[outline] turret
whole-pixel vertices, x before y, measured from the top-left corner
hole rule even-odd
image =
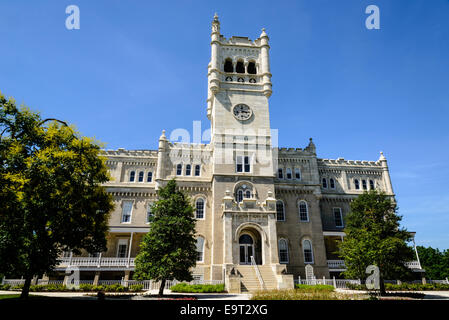
[[[389,173],[388,164],[387,166],[387,161],[382,151],[381,150],[380,155],[379,160],[378,160],[381,164],[383,171],[383,178],[387,194],[388,193],[393,194],[393,190],[391,180]]]
[[[271,77],[272,75],[270,71],[269,52],[270,47],[268,43],[269,43],[269,38],[266,33],[264,27],[260,36],[261,54],[261,67],[262,79],[264,94],[268,97],[270,97],[272,93],[272,88]]]
[[[158,158],[157,163],[156,180],[155,178],[156,184],[156,188],[157,190],[160,186],[162,181],[165,177],[164,176],[165,168],[167,153],[168,145],[168,141],[165,135],[165,130],[163,130],[161,135],[159,139]]]

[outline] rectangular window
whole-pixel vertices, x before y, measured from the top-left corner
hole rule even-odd
[[[343,227],[343,219],[342,215],[341,208],[333,208],[333,211],[335,222],[336,227]]]
[[[301,176],[299,168],[295,168],[295,179],[300,180],[301,178]]]
[[[122,217],[121,222],[124,223],[130,223],[131,221],[132,209],[133,205],[133,201],[123,201],[122,206]]]
[[[152,208],[151,208],[153,204],[152,203],[148,203],[147,206],[146,222],[146,223],[150,223],[151,219],[153,215],[152,212]]]
[[[245,172],[250,172],[250,158],[249,156],[245,156],[244,159],[244,168]]]
[[[200,165],[195,165],[195,176],[200,176],[200,169],[201,169]]]
[[[290,180],[292,179],[292,172],[291,168],[287,168],[286,171],[286,178]]]
[[[243,172],[243,157],[241,156],[237,156],[236,159],[236,172]]]
[[[117,250],[117,257],[121,258],[125,258],[127,257],[128,245],[128,240],[126,239],[119,239]]]
[[[283,179],[283,170],[284,169],[280,168],[278,170],[278,177],[279,179]]]

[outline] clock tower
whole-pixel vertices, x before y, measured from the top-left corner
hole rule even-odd
[[[211,60],[208,66],[208,86],[207,115],[211,122],[211,145],[213,154],[211,163],[213,211],[211,251],[212,262],[210,267],[211,279],[217,279],[224,270],[227,277],[231,277],[235,268],[242,273],[246,272],[245,265],[252,264],[263,266],[271,273],[280,275],[286,266],[279,264],[276,225],[276,204],[274,182],[274,173],[277,167],[277,160],[273,155],[273,147],[269,113],[269,98],[272,93],[271,77],[269,59],[269,39],[264,28],[258,39],[252,40],[247,37],[234,36],[228,39],[220,34],[220,23],[216,14],[212,22],[211,45]]]
[[[272,93],[272,89],[269,56],[269,39],[264,28],[259,38],[253,41],[246,37],[234,36],[228,39],[220,34],[220,23],[216,14],[212,22],[211,45],[211,60],[208,66],[208,86],[207,115],[211,122],[211,142],[214,148],[214,173],[219,174],[232,172],[241,173],[236,168],[239,156],[249,156],[246,161],[250,161],[250,169],[251,175],[272,176],[274,172],[272,154],[272,146],[269,113],[269,98]]]

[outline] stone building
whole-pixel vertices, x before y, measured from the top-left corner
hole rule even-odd
[[[212,22],[211,45],[211,58],[208,68],[207,116],[211,123],[211,139],[209,144],[193,144],[171,143],[163,132],[159,139],[158,150],[105,150],[112,179],[106,186],[114,198],[115,208],[110,217],[107,251],[94,256],[74,257],[67,254],[58,270],[74,264],[81,269],[81,279],[130,279],[141,238],[149,230],[148,217],[151,213],[151,205],[156,199],[157,189],[175,177],[179,187],[191,197],[197,220],[198,260],[194,273],[196,279],[225,281],[229,291],[239,291],[241,286],[251,289],[259,286],[258,272],[266,288],[293,288],[293,278],[306,277],[305,266],[312,265],[315,278],[338,276],[345,266],[335,253],[337,242],[344,239],[344,217],[348,214],[350,201],[367,190],[376,189],[394,196],[386,159],[382,153],[377,161],[355,161],[342,159],[319,159],[316,146],[311,139],[304,148],[278,148],[270,126],[269,101],[272,91],[269,51],[269,38],[263,28],[259,38],[253,41],[245,37],[234,36],[228,39],[220,34],[220,23],[216,15]]]

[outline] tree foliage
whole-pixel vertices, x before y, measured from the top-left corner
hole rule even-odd
[[[373,190],[372,191],[363,193],[351,203],[351,211],[346,218],[345,229],[346,236],[343,241],[339,246],[339,254],[345,260],[345,264],[347,269],[344,273],[346,277],[364,279],[368,276],[365,272],[368,265],[375,265],[379,267],[381,279],[381,287],[384,279],[396,279],[407,280],[411,275],[410,270],[404,264],[404,262],[414,260],[414,253],[412,248],[406,243],[412,240],[412,235],[405,229],[400,227],[401,216],[397,214],[397,207],[394,201],[388,196]]]
[[[437,248],[436,249],[431,247],[417,246],[418,256],[419,254],[420,262],[422,267],[426,273],[426,277],[430,279],[439,280],[449,278],[449,249],[441,251]]]
[[[92,252],[104,251],[106,247],[106,238],[108,215],[113,208],[112,199],[101,184],[109,180],[105,159],[100,156],[100,146],[91,139],[82,137],[71,127],[60,121],[48,121],[26,107],[17,107],[13,99],[7,99],[0,93],[0,273],[22,275],[26,279],[23,297],[28,295],[27,288],[33,276],[49,272],[57,263],[57,258],[63,251],[70,250],[78,254],[82,248]]]
[[[158,200],[152,205],[152,216],[150,220],[150,230],[144,237],[141,243],[139,253],[135,260],[135,270],[134,277],[140,280],[147,279],[151,279],[162,282],[159,294],[162,294],[166,280],[190,281],[193,279],[191,273],[191,268],[195,266],[197,257],[195,233],[195,221],[193,213],[193,208],[188,197],[184,193],[177,189],[175,179],[168,181],[166,186],[158,190]]]

